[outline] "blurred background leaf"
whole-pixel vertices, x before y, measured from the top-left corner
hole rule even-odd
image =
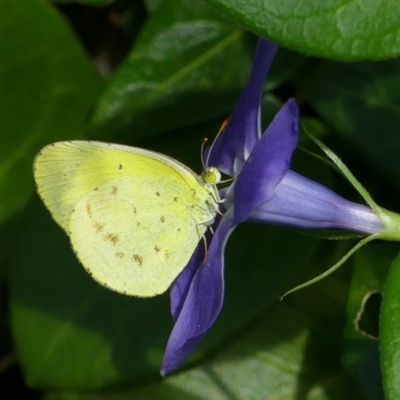
[[[341,63],[329,61],[317,61],[308,63],[296,77],[295,83],[304,97],[315,109],[327,124],[351,143],[355,151],[365,157],[373,167],[383,173],[386,179],[390,179],[393,184],[400,188],[400,167],[397,151],[400,147],[400,137],[398,133],[400,129],[400,77],[399,73],[400,59],[376,63]]]
[[[165,0],[144,0],[144,2],[148,11],[150,12],[154,12],[164,1]]]
[[[221,122],[228,116],[248,77],[256,43],[255,38],[244,32],[200,1],[165,0],[160,4],[152,5],[154,11],[148,19],[129,56],[113,75],[100,99],[90,127],[90,137],[124,141],[162,133],[175,129],[188,128],[200,122],[211,120],[221,115]],[[304,56],[282,49],[279,53],[268,80],[268,89],[274,88],[290,77],[304,63]]]
[[[160,382],[134,390],[117,392],[112,394],[102,393],[104,400],[144,399],[190,399],[197,400],[206,399],[221,400],[244,399],[266,399],[270,400],[293,399],[336,400],[354,400],[355,394],[347,378],[341,371],[338,356],[339,345],[335,337],[338,327],[319,319],[318,314],[310,314],[310,304],[318,298],[320,310],[332,317],[339,317],[341,310],[340,297],[333,295],[333,290],[326,290],[328,286],[343,293],[343,285],[335,278],[330,278],[319,287],[315,286],[302,295],[301,301],[295,296],[275,305],[273,310],[262,313],[247,326],[244,331],[234,336],[221,352],[202,365],[164,379]],[[52,392],[44,400],[93,400],[98,398],[98,394],[68,393]],[[304,301],[305,296],[309,301]]]
[[[115,2],[115,0],[50,0],[53,1],[55,3],[65,4],[72,3],[78,3],[91,6],[106,6],[111,4]]]
[[[0,119],[2,123],[2,131],[0,142],[0,221],[3,221],[23,206],[33,189],[32,166],[33,157],[44,144],[55,140],[71,138],[78,135],[100,90],[102,83],[70,29],[62,18],[48,3],[38,0],[0,0],[0,57],[2,61],[0,67]],[[24,28],[16,30],[16,26]]]
[[[110,5],[116,1],[117,0],[49,0],[55,3],[63,4],[78,3],[85,5],[94,6],[100,6],[98,7]]]
[[[92,120],[91,135],[122,140],[133,137],[138,138],[192,125],[215,117],[224,113],[228,114],[248,77],[250,69],[252,54],[247,51],[243,41],[243,31],[199,1],[165,0],[148,19],[132,51],[124,62],[113,75],[100,99]]]

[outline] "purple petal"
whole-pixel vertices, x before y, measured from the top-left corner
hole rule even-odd
[[[232,221],[232,216],[228,213],[221,220],[212,240],[205,259],[197,269],[188,290],[181,288],[181,294],[186,295],[183,301],[177,297],[173,300],[175,304],[175,313],[180,308],[176,321],[168,341],[165,352],[161,371],[161,375],[164,375],[179,367],[194,350],[201,340],[204,335],[216,319],[221,309],[223,301],[224,287],[223,266],[224,268],[224,250],[227,239],[234,228]]]
[[[261,134],[260,123],[260,103],[265,79],[278,47],[279,46],[262,38],[260,38],[258,43],[250,79],[238,100],[230,117],[230,121],[227,126],[214,143],[209,159],[209,165],[214,166],[224,173],[233,176],[237,169],[235,168],[236,164],[242,165]]]
[[[190,260],[188,264],[171,285],[170,294],[170,305],[171,313],[175,323],[180,313],[189,290],[192,281],[204,258],[205,254],[205,245],[203,240],[201,240],[198,245]]]
[[[275,188],[289,169],[291,157],[297,143],[298,135],[298,109],[294,99],[290,99],[286,103],[280,110],[271,123],[264,134],[254,147],[235,183],[234,188],[234,222],[237,224],[245,220],[254,209],[273,198]]]
[[[324,186],[289,170],[275,189],[275,196],[269,201],[258,207],[250,216],[247,221],[263,223],[268,223],[312,229],[344,229],[369,235],[377,233],[384,229],[379,217],[369,207],[351,202],[343,198]]]

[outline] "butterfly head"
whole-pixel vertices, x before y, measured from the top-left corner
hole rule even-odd
[[[217,168],[215,167],[208,167],[203,170],[202,174],[202,178],[205,183],[209,184],[214,185],[218,184],[221,180],[221,174]]]

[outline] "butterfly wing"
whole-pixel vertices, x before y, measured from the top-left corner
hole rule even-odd
[[[56,143],[44,148],[35,160],[34,172],[39,194],[57,222],[69,234],[74,251],[87,271],[100,283],[119,292],[143,297],[152,296],[164,292],[188,262],[195,248],[215,214],[208,205],[214,199],[192,171],[171,159],[160,154],[131,147],[94,142],[73,141]]]

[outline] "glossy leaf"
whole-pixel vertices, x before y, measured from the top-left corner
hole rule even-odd
[[[393,262],[385,283],[381,313],[381,352],[382,362],[383,382],[386,400],[397,400],[400,396],[400,377],[399,373],[400,367],[400,343],[399,339],[400,325],[400,305],[399,296],[400,274],[400,258],[398,255]]]
[[[384,400],[381,375],[378,334],[377,330],[379,321],[379,300],[382,295],[385,279],[393,258],[398,251],[397,246],[379,243],[370,245],[358,251],[355,256],[347,307],[347,322],[344,334],[344,364],[358,389],[362,399],[369,400]],[[374,302],[378,308],[372,309]]]
[[[366,1],[329,0],[322,2],[318,0],[271,0],[267,1],[255,0],[205,0],[211,5],[253,32],[270,39],[284,46],[307,54],[345,60],[359,60],[389,58],[400,54],[400,44],[398,37],[400,30],[397,18],[400,12],[400,2],[388,2],[384,0]]]
[[[1,122],[0,149],[0,221],[3,221],[24,204],[33,190],[32,167],[33,158],[42,145],[55,140],[72,138],[77,135],[101,87],[101,81],[65,21],[49,3],[39,0],[1,0],[0,5],[0,60],[0,118]]]

